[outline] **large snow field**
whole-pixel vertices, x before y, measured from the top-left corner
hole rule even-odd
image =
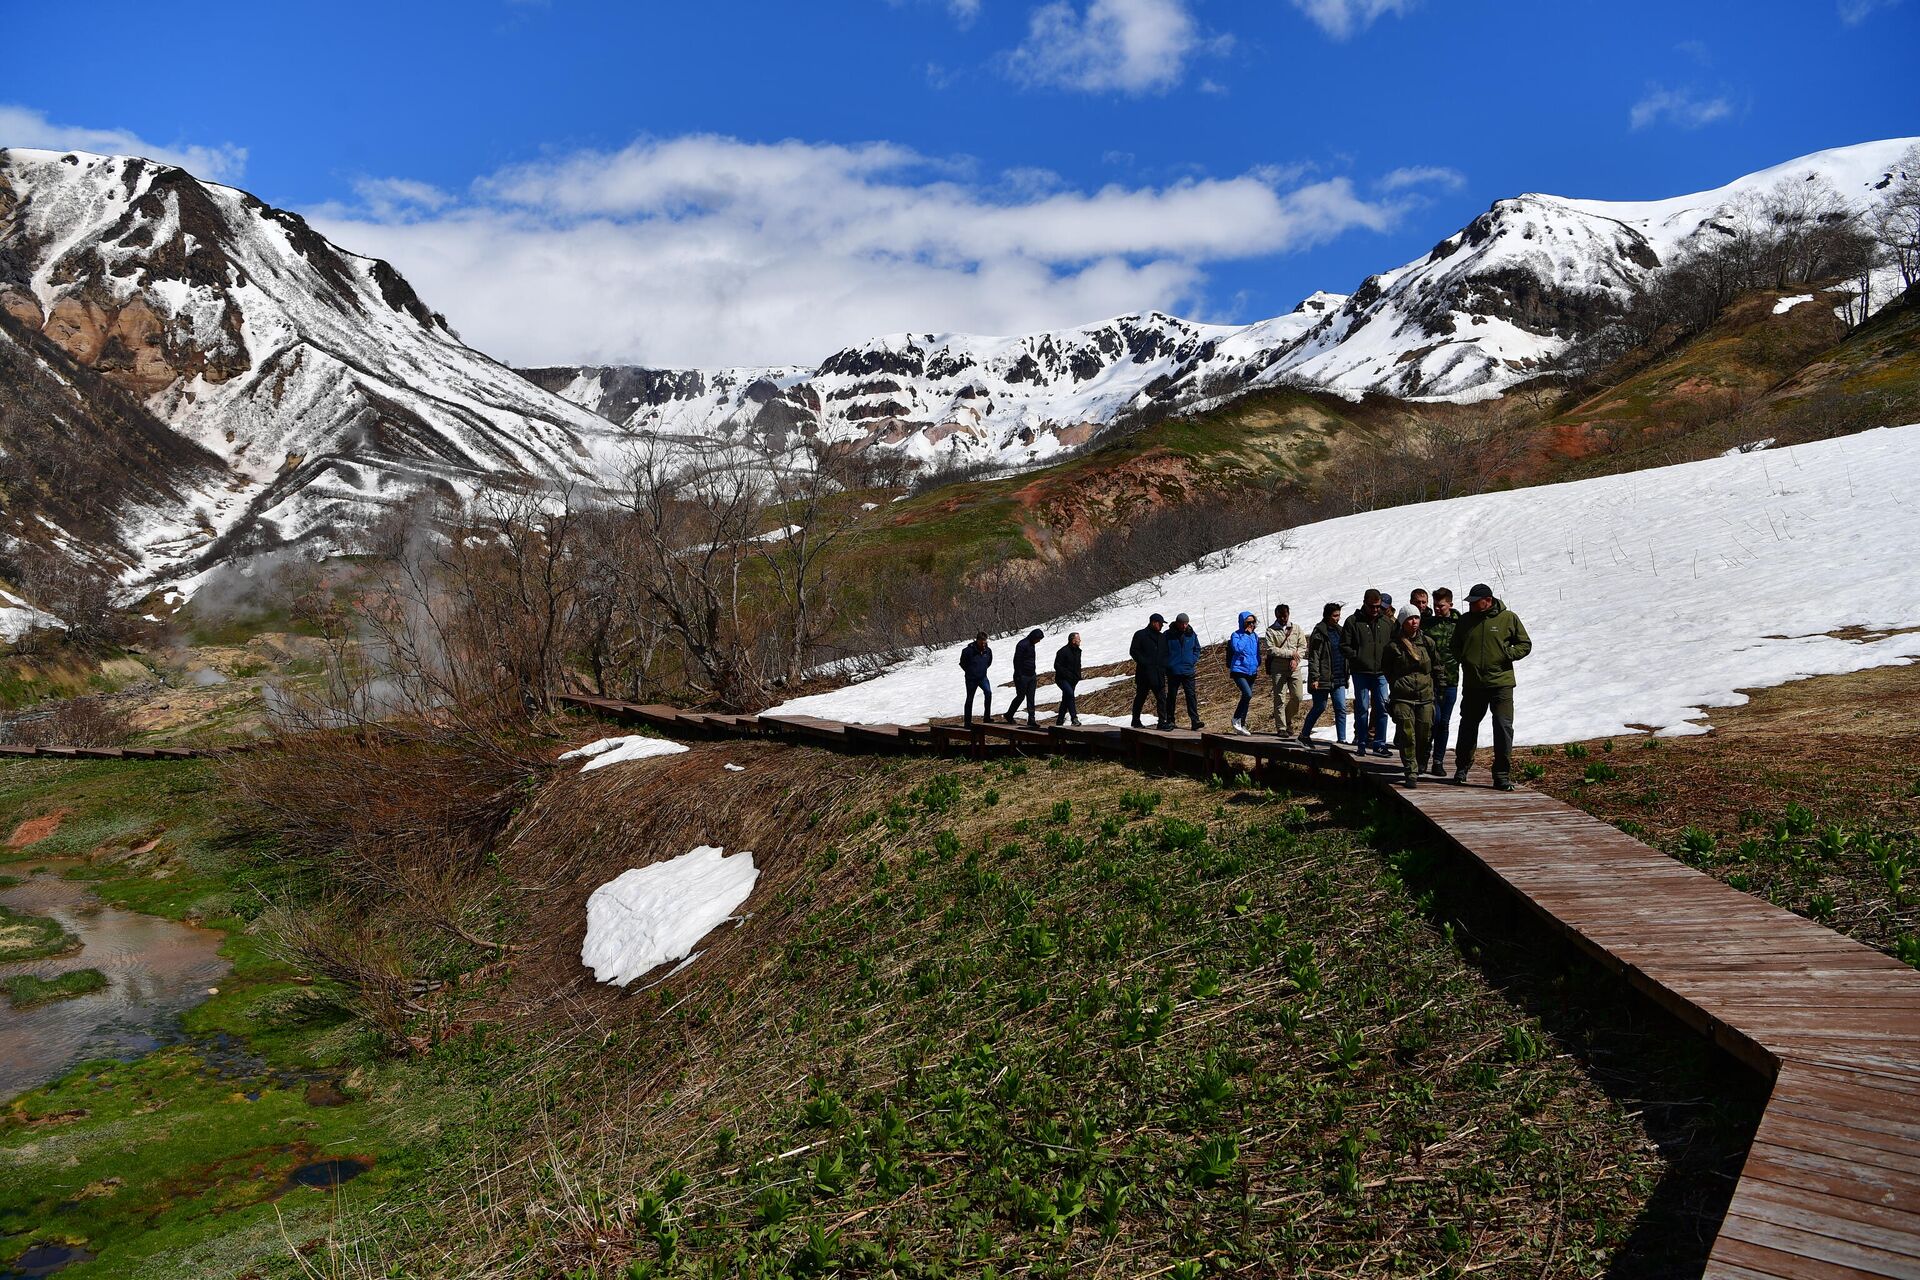
[[[581,959],[599,981],[623,986],[668,961],[697,959],[693,946],[748,899],[759,875],[750,852],[743,850],[728,858],[720,848],[702,845],[683,855],[626,872],[596,889],[589,897]]]
[[[1215,644],[1229,634],[1241,609],[1255,610],[1264,626],[1277,602],[1290,603],[1295,620],[1311,627],[1328,600],[1355,609],[1366,586],[1378,586],[1403,604],[1412,587],[1451,586],[1462,605],[1470,585],[1484,580],[1525,623],[1534,641],[1533,655],[1518,665],[1516,736],[1522,744],[1572,741],[1651,729],[1669,735],[1703,732],[1706,709],[1744,703],[1743,690],[1910,661],[1920,654],[1920,424],[1788,448],[1758,451],[1648,471],[1369,512],[1321,522],[1240,545],[1214,567],[1190,566],[1103,599],[1072,618],[1043,622],[1042,668],[1067,630],[1080,630],[1087,668],[1125,660],[1131,636],[1151,612],[1189,612],[1204,643]],[[784,704],[776,710],[858,722],[900,722],[960,712],[964,691],[955,645],[912,657],[874,679]],[[993,640],[997,681],[1010,681],[1013,647],[1026,628]],[[1845,628],[1905,633],[1851,640],[1830,634]]]

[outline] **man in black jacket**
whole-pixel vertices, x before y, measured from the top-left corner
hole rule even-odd
[[[1013,663],[1014,683],[1014,697],[1004,717],[1007,723],[1012,724],[1024,700],[1026,706],[1029,727],[1038,727],[1035,715],[1034,696],[1037,689],[1037,642],[1043,638],[1042,629],[1034,628],[1016,646]]]
[[[1071,720],[1072,725],[1079,726],[1075,691],[1082,674],[1082,654],[1080,633],[1070,633],[1066,643],[1056,653],[1054,664],[1054,678],[1061,692],[1060,708],[1055,720],[1055,724],[1064,724]]]
[[[974,642],[964,647],[959,658],[959,664],[964,673],[966,682],[966,697],[963,723],[970,727],[972,723],[973,703],[976,691],[983,695],[984,715],[990,720],[992,716],[991,705],[992,696],[990,679],[987,674],[993,660],[992,649],[988,646],[988,633],[980,632]]]
[[[1130,656],[1135,665],[1136,696],[1132,705],[1132,727],[1142,727],[1141,713],[1147,699],[1151,694],[1156,704],[1156,727],[1165,728],[1171,723],[1166,691],[1168,647],[1163,631],[1165,618],[1157,612],[1150,616],[1148,625],[1135,633],[1130,646]]]

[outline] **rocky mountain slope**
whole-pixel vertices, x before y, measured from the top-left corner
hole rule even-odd
[[[1896,139],[1818,152],[1701,193],[1650,202],[1610,202],[1531,194],[1503,200],[1415,262],[1369,278],[1349,295],[1317,293],[1284,316],[1241,327],[1200,324],[1155,312],[1073,329],[1010,338],[898,333],[835,352],[814,369],[651,370],[623,367],[526,370],[538,384],[631,429],[713,439],[778,441],[797,429],[849,444],[895,450],[927,466],[1034,466],[1086,442],[1106,426],[1191,408],[1246,389],[1284,384],[1321,389],[1349,398],[1378,393],[1408,399],[1467,401],[1489,397],[1542,371],[1574,340],[1602,324],[1665,263],[1711,236],[1747,201],[1782,184],[1821,179],[1858,208],[1870,204],[1914,139]]]
[[[425,490],[466,491],[492,473],[544,479],[593,478],[607,471],[623,437],[602,420],[540,389],[464,344],[387,263],[347,253],[318,235],[299,217],[237,190],[199,181],[181,169],[134,158],[0,149],[0,302],[15,335],[41,339],[88,378],[138,402],[106,415],[105,428],[131,423],[130,453],[150,444],[137,500],[96,515],[95,528],[53,528],[51,535],[112,564],[126,583],[178,579],[230,557],[295,542],[336,544],[383,507]]]

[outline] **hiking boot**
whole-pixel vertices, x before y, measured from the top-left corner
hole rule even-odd
[[[1302,746],[1311,749],[1314,745],[1312,740],[1307,733],[1303,732],[1295,738]]]
[[[1071,718],[1071,722],[1073,726],[1078,727],[1081,725],[1081,719],[1076,715]]]
[[[1136,717],[1131,722],[1131,727],[1136,728],[1136,729],[1145,727],[1140,719]]]
[[[1204,727],[1204,721],[1194,720],[1191,724],[1191,729],[1196,732],[1201,731]]]
[[[1404,787],[1409,790],[1418,789],[1418,782],[1416,773],[1412,771],[1407,771],[1404,777]]]
[[[1494,778],[1492,785],[1495,790],[1510,792],[1518,789],[1515,783],[1507,778]]]
[[[1467,775],[1465,771],[1457,771],[1452,775],[1451,780],[1452,784],[1457,785],[1465,785],[1467,781]]]

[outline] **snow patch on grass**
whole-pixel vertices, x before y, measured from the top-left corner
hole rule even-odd
[[[686,746],[666,739],[640,735],[631,735],[600,739],[561,755],[558,760],[586,759],[582,773],[613,764],[670,755],[688,751]]]
[[[587,901],[587,925],[580,958],[599,981],[624,986],[664,963],[695,958],[694,945],[711,930],[729,918],[750,895],[759,876],[750,850],[729,857],[718,847],[704,845],[667,861],[627,871],[594,891]]]

